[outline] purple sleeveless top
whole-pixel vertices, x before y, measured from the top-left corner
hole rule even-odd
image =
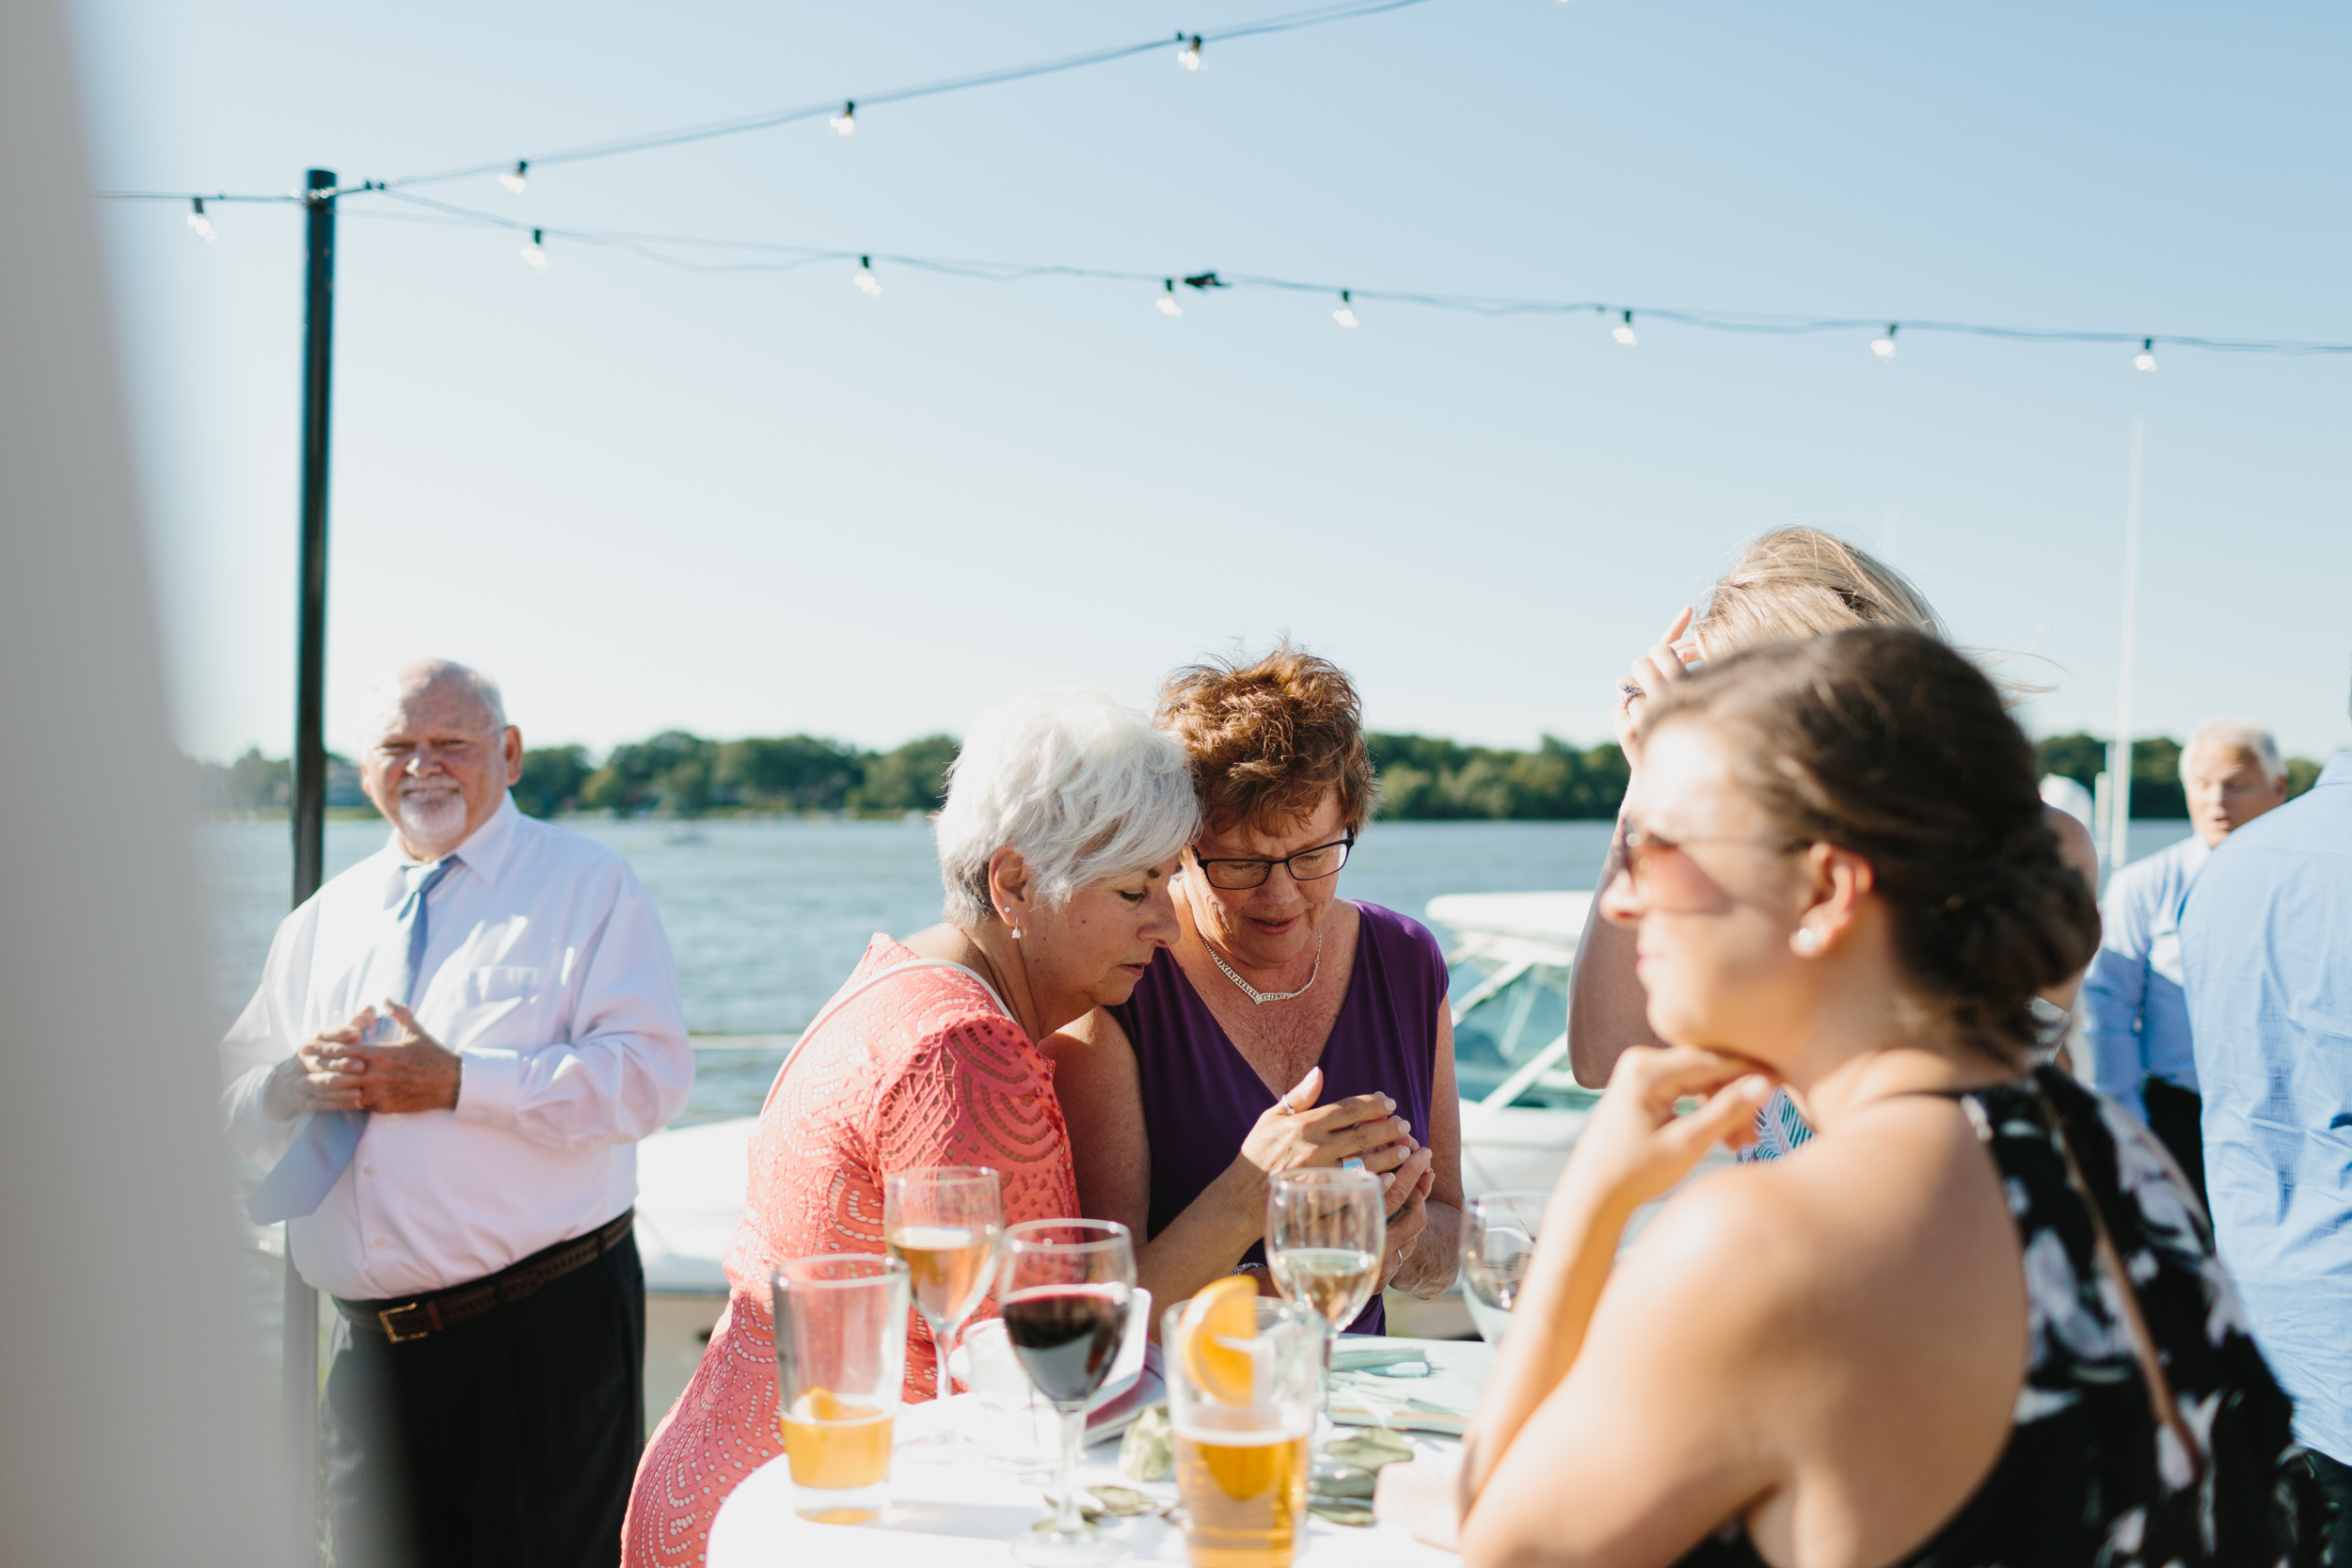
[[[1256,1119],[1274,1104],[1275,1096],[1237,1050],[1169,951],[1162,950],[1128,1001],[1108,1009],[1127,1035],[1137,1062],[1152,1169],[1148,1234],[1155,1237],[1231,1165]],[[1358,903],[1359,932],[1353,975],[1319,1061],[1325,1077],[1318,1104],[1375,1091],[1389,1094],[1421,1143],[1428,1141],[1438,1007],[1448,992],[1448,973],[1441,950],[1428,929],[1409,918],[1376,905]],[[1376,1296],[1346,1332],[1376,1334],[1385,1330],[1384,1305]],[[1246,1260],[1263,1260],[1262,1243],[1246,1254]]]

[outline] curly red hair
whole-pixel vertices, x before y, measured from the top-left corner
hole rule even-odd
[[[1361,725],[1360,697],[1346,673],[1329,661],[1283,641],[1254,661],[1210,660],[1178,669],[1163,684],[1156,721],[1182,739],[1191,757],[1195,785],[1208,828],[1218,832],[1242,823],[1268,831],[1303,819],[1316,811],[1327,792],[1336,790],[1345,832],[1359,832],[1373,809],[1376,786]]]

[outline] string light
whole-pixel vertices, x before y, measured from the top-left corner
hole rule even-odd
[[[859,259],[859,269],[854,277],[855,286],[869,297],[879,298],[883,291],[871,270],[870,256],[861,255]]]
[[[1155,303],[1158,310],[1165,316],[1172,319],[1181,317],[1184,312],[1173,294],[1174,279],[1163,279],[1163,289]]]
[[[1334,321],[1343,327],[1352,329],[1359,325],[1359,321],[1352,309],[1352,294],[1350,290],[1343,289],[1340,292],[1341,307],[1332,312]]]
[[[1177,58],[1181,67],[1189,71],[1198,71],[1201,67],[1202,39],[1200,35],[1192,35],[1188,38],[1181,32],[1176,36],[1181,46]]]
[[[543,244],[544,230],[532,229],[531,242],[520,248],[518,254],[523,261],[537,272],[545,273],[549,262]]]
[[[1621,322],[1612,330],[1612,337],[1620,345],[1628,347],[1637,346],[1639,340],[1632,326],[1633,312],[1630,309],[1623,310]]]
[[[1895,339],[1898,329],[1898,324],[1889,324],[1883,334],[1870,343],[1871,352],[1883,360],[1892,359],[1897,353]]]
[[[528,160],[518,160],[512,171],[500,174],[498,178],[500,183],[512,194],[518,196],[524,194],[527,182]]]
[[[845,137],[853,135],[855,130],[855,104],[853,101],[846,101],[840,112],[831,117],[829,123],[838,135]]]
[[[2145,373],[2152,373],[2158,368],[2153,351],[2153,338],[2143,340],[2140,351],[2134,357],[2133,364],[2136,371]]]
[[[217,237],[213,226],[205,214],[204,203],[202,198],[191,198],[193,209],[186,221],[189,228],[198,238],[207,243],[213,243]]]

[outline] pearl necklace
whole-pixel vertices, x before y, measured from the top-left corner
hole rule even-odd
[[[1262,992],[1245,979],[1219,956],[1215,947],[1202,932],[1202,944],[1216,965],[1254,1005],[1260,1006],[1295,999],[1311,990],[1319,974],[1323,929],[1320,923],[1317,927],[1316,958],[1309,979],[1303,986],[1292,991],[1279,993]]]

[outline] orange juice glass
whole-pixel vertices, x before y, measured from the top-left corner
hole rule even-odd
[[[774,1338],[780,1388],[779,1427],[793,1487],[795,1510],[804,1518],[830,1524],[855,1524],[878,1518],[887,1508],[894,1417],[900,1402],[910,1296],[908,1266],[894,1258],[869,1254],[838,1254],[791,1259],[771,1273]]]

